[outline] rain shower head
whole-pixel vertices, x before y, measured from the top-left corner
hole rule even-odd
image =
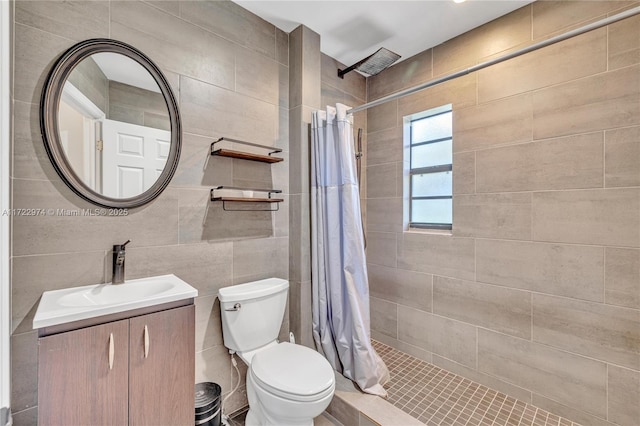
[[[344,75],[353,70],[356,70],[372,76],[378,74],[398,60],[401,56],[385,48],[380,48],[378,51],[344,70],[338,69],[338,76],[344,79]]]

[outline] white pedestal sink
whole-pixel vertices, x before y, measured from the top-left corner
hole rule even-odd
[[[33,328],[37,329],[95,317],[117,313],[196,297],[199,292],[187,283],[174,275],[166,275],[126,281],[122,284],[98,284],[44,292],[41,299],[33,321]]]

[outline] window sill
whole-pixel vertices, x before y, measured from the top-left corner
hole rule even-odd
[[[419,228],[415,228],[411,227],[403,232],[407,233],[430,234],[439,235],[452,236],[452,230],[446,229],[437,229]]]

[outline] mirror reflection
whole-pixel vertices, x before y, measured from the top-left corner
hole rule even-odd
[[[171,146],[171,127],[168,108],[160,89],[153,76],[136,61],[122,54],[110,52],[99,52],[86,57],[73,69],[64,85],[58,109],[58,122],[59,138],[68,161],[78,178],[94,191],[108,197],[117,198],[134,197],[146,191],[155,183],[165,167]]]

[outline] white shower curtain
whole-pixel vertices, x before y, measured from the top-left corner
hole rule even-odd
[[[370,337],[369,293],[358,186],[353,139],[352,117],[345,112],[350,108],[339,103],[334,107],[327,107],[326,111],[313,112],[311,150],[312,292],[313,335],[317,347],[325,356],[336,370],[354,381],[365,392],[386,397],[386,391],[382,385],[390,379],[387,367],[372,347]]]

